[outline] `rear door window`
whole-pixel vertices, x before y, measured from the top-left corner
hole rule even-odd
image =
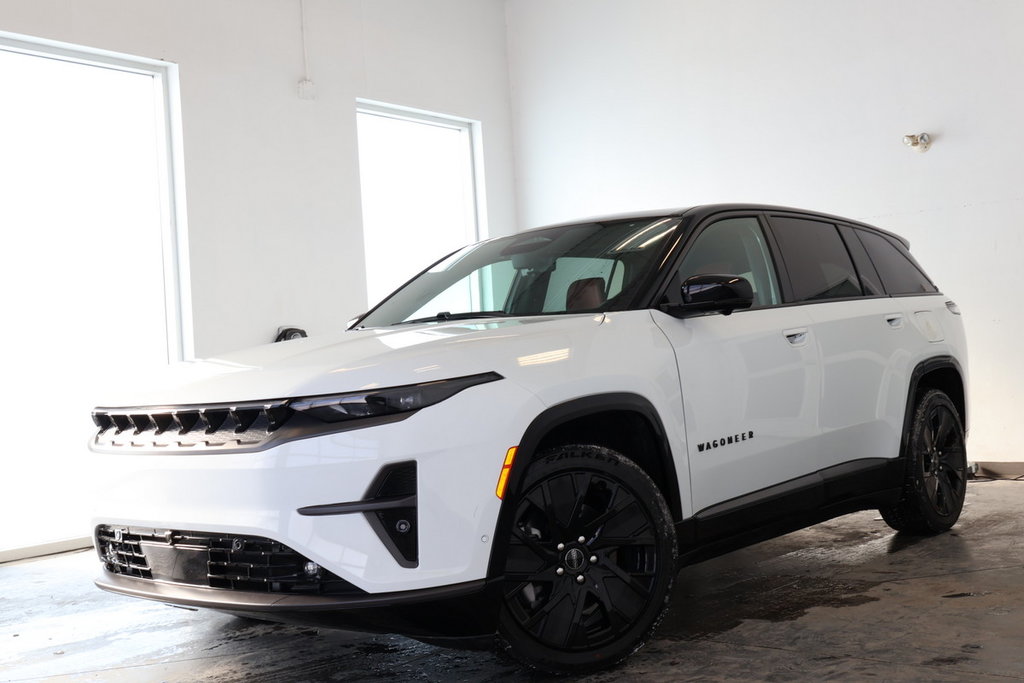
[[[775,236],[788,272],[794,301],[811,301],[863,296],[863,292],[852,261],[835,225],[820,221],[797,218],[773,216],[771,220],[772,231]]]
[[[885,236],[865,230],[855,230],[876,268],[886,290],[891,295],[931,293],[937,292],[937,289],[912,259],[908,253]]]

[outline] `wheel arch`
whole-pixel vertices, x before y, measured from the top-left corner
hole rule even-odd
[[[903,432],[901,438],[901,456],[905,455],[908,444],[910,428],[915,408],[921,396],[929,389],[938,389],[943,391],[956,406],[966,435],[968,427],[968,410],[966,389],[963,370],[957,359],[951,356],[940,356],[927,359],[919,363],[912,372],[908,390]]]
[[[577,398],[548,408],[531,422],[520,441],[494,534],[495,542],[492,550],[487,576],[492,577],[500,575],[504,564],[504,545],[498,541],[510,533],[512,515],[510,502],[516,499],[527,469],[540,453],[554,447],[576,443],[604,446],[615,450],[636,463],[652,479],[663,495],[674,520],[682,519],[682,509],[677,475],[671,449],[661,418],[651,402],[641,395],[630,393],[608,393]]]

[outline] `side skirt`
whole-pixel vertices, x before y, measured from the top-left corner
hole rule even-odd
[[[852,512],[886,506],[896,501],[901,489],[905,465],[903,459],[868,458],[846,463],[769,487],[704,509],[688,519],[675,525],[680,548],[680,566],[696,563],[752,544],[788,533]]]

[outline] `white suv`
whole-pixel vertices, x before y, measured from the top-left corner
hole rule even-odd
[[[677,567],[851,511],[877,508],[893,529],[932,534],[950,528],[959,517],[966,485],[966,352],[961,316],[912,259],[905,240],[873,227],[833,216],[768,206],[717,205],[565,224],[483,242],[453,253],[414,278],[342,333],[274,344],[175,367],[169,380],[95,409],[94,465],[106,476],[94,528],[103,589],[180,605],[207,607],[247,616],[400,633],[435,643],[499,642],[520,660],[543,670],[581,672],[617,662],[639,647],[664,613]]]

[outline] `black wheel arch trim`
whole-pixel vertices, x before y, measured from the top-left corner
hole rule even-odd
[[[549,407],[532,420],[520,440],[516,457],[510,472],[508,484],[496,525],[494,536],[495,542],[492,549],[487,574],[488,579],[499,577],[502,573],[505,562],[505,547],[499,540],[506,538],[511,531],[512,515],[512,505],[508,501],[514,501],[521,487],[527,468],[537,455],[539,447],[546,436],[559,427],[575,420],[606,412],[626,412],[635,414],[646,420],[654,433],[658,446],[657,462],[660,466],[663,484],[662,492],[674,520],[678,521],[682,514],[679,487],[672,447],[668,440],[662,419],[652,403],[642,395],[626,392],[616,392],[586,396],[574,399]]]
[[[960,419],[966,436],[968,429],[968,418],[966,388],[962,367],[956,358],[946,355],[929,358],[919,362],[912,372],[908,387],[907,398],[900,444],[900,457],[905,458],[909,444],[910,430],[922,378],[937,370],[952,369],[958,376],[962,393],[963,406],[958,406],[961,411]],[[950,396],[950,399],[955,402],[955,397]]]

